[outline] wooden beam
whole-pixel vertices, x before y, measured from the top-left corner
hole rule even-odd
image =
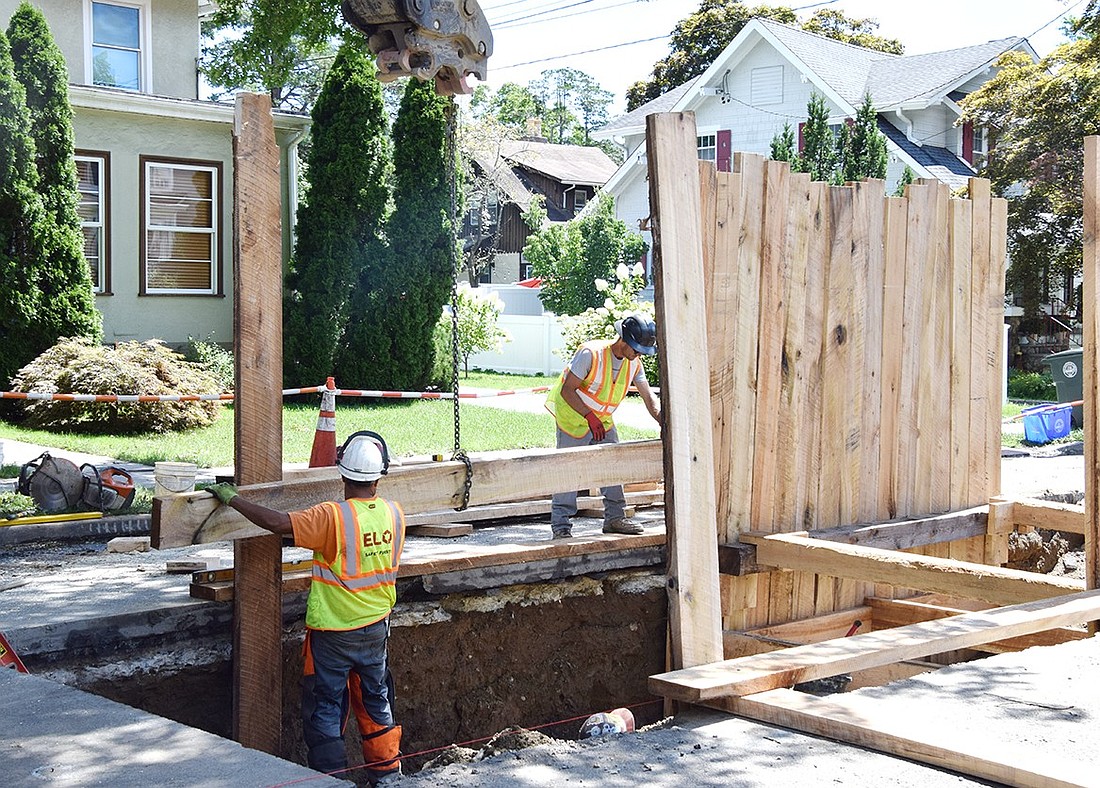
[[[407,514],[406,521],[408,527],[457,523],[470,523],[482,521],[541,515],[550,513],[552,503],[549,497],[535,500],[515,501],[503,503],[471,507],[460,512],[450,509],[442,511]],[[664,496],[663,490],[649,491],[625,492],[626,507],[643,507],[663,504]],[[580,496],[577,502],[578,510],[603,510],[603,498],[596,496]]]
[[[884,630],[689,668],[649,677],[649,688],[656,694],[694,703],[735,695],[742,696],[790,686],[802,682],[917,658],[1062,626],[1078,624],[1100,616],[1100,589],[1064,596]]]
[[[850,694],[823,698],[787,689],[778,689],[744,698],[728,698],[709,705],[752,719],[859,746],[968,775],[998,784],[1047,788],[1078,788],[1089,783],[1095,775],[1087,775],[1069,759],[1047,757],[1037,748],[1010,747],[1003,744],[983,746],[981,742],[960,737],[952,727],[941,725],[932,709],[927,715],[908,707],[904,713],[884,707],[879,699]]]
[[[236,97],[233,135],[234,191],[234,330],[236,397],[234,412],[235,478],[240,485],[282,480],[282,258],[280,156],[274,133],[270,99],[266,94],[241,94]],[[233,722],[234,738],[244,746],[274,754],[280,752],[282,720],[282,655],[281,537],[264,531],[260,536],[234,543],[234,563],[238,568],[241,591],[234,606],[234,643]]]
[[[862,622],[858,632],[870,632],[873,611],[868,605],[806,619],[739,632],[727,631],[723,633],[725,658],[731,659],[772,649],[753,649],[746,644],[751,641],[757,643],[772,643],[776,648],[818,642],[847,636],[856,621]]]
[[[451,544],[434,547],[430,556],[407,558],[401,562],[398,575],[400,580],[457,572],[549,561],[597,556],[662,547],[666,543],[663,531],[639,535],[594,534],[589,536],[535,543],[515,543],[489,546]],[[215,601],[228,601],[234,598],[235,571],[231,568],[197,573],[193,575],[190,593],[191,597]],[[311,568],[310,562],[288,562],[281,565],[284,591],[303,591],[309,588]]]
[[[1085,491],[1085,538],[1086,584],[1087,588],[1100,588],[1100,450],[1100,423],[1097,419],[1097,387],[1100,383],[1100,318],[1097,311],[1100,294],[1100,181],[1100,136],[1085,137],[1083,205],[1084,235],[1083,268],[1083,310],[1082,327],[1083,349],[1083,389],[1086,399],[1083,409],[1084,421]],[[1096,633],[1100,627],[1099,622],[1091,622],[1090,631]]]
[[[875,630],[892,628],[927,621],[951,617],[973,611],[934,604],[912,599],[900,600],[872,598],[866,600],[873,613],[871,620]],[[1049,646],[1086,638],[1088,634],[1082,629],[1071,629],[1063,627],[1015,638],[1011,638],[973,646],[974,650],[990,653],[1016,652],[1034,646]]]
[[[1033,527],[1082,534],[1086,533],[1086,517],[1084,509],[1079,505],[1068,504],[1024,498],[1020,499],[1013,498],[1012,503],[1012,525]]]
[[[661,442],[643,441],[571,449],[493,452],[471,455],[472,479],[470,505],[484,505],[536,495],[549,495],[561,490],[647,480],[662,476]],[[215,498],[205,491],[155,499],[152,526],[152,545],[158,549],[251,536],[264,533],[229,507],[220,506]],[[452,461],[410,466],[393,466],[379,484],[379,493],[400,503],[407,513],[433,512],[460,504],[466,468],[462,462]],[[243,486],[240,492],[246,499],[283,511],[301,509],[323,501],[342,499],[343,485],[335,468],[327,479]]]
[[[767,567],[760,566],[755,560],[756,551],[755,546],[747,544],[718,544],[718,570],[721,575],[740,576],[772,571]]]
[[[717,565],[716,510],[706,315],[706,290],[704,286],[699,168],[694,115],[685,113],[658,113],[647,116],[648,161],[654,245],[655,295],[659,340],[666,490],[666,526],[668,535],[669,603],[673,665],[694,665],[709,662],[721,656],[721,617]]]
[[[987,529],[988,512],[987,507],[975,507],[970,509],[924,518],[891,522],[856,525],[810,531],[807,535],[812,538],[862,546],[895,550],[903,550],[978,536],[985,536]]]
[[[774,534],[763,538],[744,534],[741,539],[757,545],[757,563],[793,570],[805,571],[981,600],[997,604],[1006,604],[1043,599],[1082,590],[1084,584],[1077,580],[1053,578],[1038,574],[953,560],[823,541],[798,535]]]

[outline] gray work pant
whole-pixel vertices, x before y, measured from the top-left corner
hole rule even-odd
[[[577,513],[577,490],[554,494],[552,498],[551,527],[554,533],[570,531],[570,518]],[[604,524],[623,518],[625,514],[625,497],[622,485],[611,485],[600,488],[604,503]],[[574,437],[556,427],[556,447],[560,449],[600,444],[619,443],[617,429],[613,426],[607,430],[603,441],[596,441],[590,432],[579,438]]]

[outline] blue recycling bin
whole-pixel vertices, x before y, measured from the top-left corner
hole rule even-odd
[[[1058,401],[1062,403],[1071,402],[1083,399],[1083,369],[1082,365],[1083,351],[1080,347],[1067,350],[1052,354],[1043,359],[1043,363],[1050,367],[1052,377],[1056,387]],[[1081,404],[1072,409],[1072,422],[1075,427],[1083,427],[1083,413]]]

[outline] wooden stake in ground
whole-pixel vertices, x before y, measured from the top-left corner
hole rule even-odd
[[[700,187],[694,115],[687,113],[659,113],[647,117],[650,200],[653,222],[657,322],[660,333],[661,388],[666,486],[666,528],[668,535],[669,611],[673,666],[692,666],[715,661],[722,658],[721,613],[718,590],[717,541],[705,293],[703,282],[703,245],[701,227]],[[676,347],[670,347],[670,337],[675,337]]]
[[[282,480],[282,325],[281,306],[282,290],[279,155],[268,96],[261,94],[237,94],[234,127],[234,318],[236,390],[235,419],[235,479],[240,485]],[[273,534],[234,541],[234,559],[237,581],[234,622],[234,738],[243,745],[277,755],[280,749],[282,722],[282,618],[281,537]]]
[[[1083,286],[1083,318],[1082,322],[1083,364],[1085,483],[1085,501],[1086,525],[1085,529],[1086,587],[1091,589],[1100,588],[1100,456],[1098,452],[1097,393],[1100,345],[1100,323],[1097,312],[1097,300],[1100,296],[1100,246],[1097,236],[1100,231],[1100,136],[1085,137],[1083,205],[1084,219]],[[1091,622],[1090,631],[1097,632],[1097,622]]]

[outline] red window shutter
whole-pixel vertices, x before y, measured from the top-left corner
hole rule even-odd
[[[731,130],[718,130],[716,137],[716,166],[718,171],[723,172],[731,172]]]
[[[804,149],[804,128],[806,124],[804,122],[798,124],[798,152],[802,153]]]
[[[974,161],[973,150],[973,123],[970,121],[965,121],[962,128],[963,139],[962,142],[962,158],[972,165]]]

